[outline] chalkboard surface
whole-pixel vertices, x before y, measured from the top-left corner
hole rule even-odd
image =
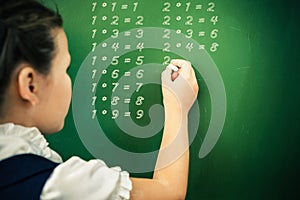
[[[51,147],[58,151],[65,160],[76,154],[84,159],[101,158],[111,166],[119,165],[136,177],[151,177],[161,138],[163,126],[163,112],[160,84],[160,73],[172,58],[181,58],[191,61],[195,70],[200,88],[199,96],[190,114],[190,169],[187,199],[290,199],[299,196],[300,120],[299,48],[300,24],[299,4],[295,1],[267,0],[240,1],[236,0],[185,0],[171,1],[121,0],[111,1],[81,0],[65,1],[56,0],[59,10],[64,19],[64,27],[69,39],[69,47],[72,58],[70,73],[73,83],[73,100],[63,129],[60,133],[47,137]],[[54,7],[50,2],[47,6]]]

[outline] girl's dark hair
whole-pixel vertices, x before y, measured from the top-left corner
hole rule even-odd
[[[47,74],[50,70],[51,62],[55,54],[55,48],[54,37],[52,31],[53,29],[62,27],[62,19],[58,12],[55,12],[42,5],[34,0],[15,0],[11,1],[7,0],[0,0],[0,107],[3,102],[6,89],[8,87],[12,74],[19,63],[24,62],[30,63],[39,73]]]

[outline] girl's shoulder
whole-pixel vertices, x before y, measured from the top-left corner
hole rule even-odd
[[[47,180],[54,170],[59,164],[51,161],[43,157],[37,155],[31,154],[20,154],[0,161],[0,196],[6,199],[39,199],[44,185]]]
[[[122,171],[120,167],[113,167],[111,168],[106,165],[104,161],[98,159],[94,159],[86,161],[76,156],[71,157],[71,158],[57,166],[45,185],[42,195],[43,199],[47,199],[55,194],[59,194],[59,197],[67,197],[67,199],[95,199],[95,197],[103,199],[129,199],[130,193],[131,188],[132,190],[132,184],[128,172]],[[74,191],[74,186],[76,188]]]

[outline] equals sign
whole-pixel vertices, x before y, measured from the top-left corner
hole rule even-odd
[[[199,49],[202,50],[204,50],[205,49],[205,45],[199,45]]]
[[[204,23],[205,22],[205,18],[199,18],[198,22],[200,23]]]
[[[125,45],[125,50],[130,50],[131,49],[131,45],[129,44],[130,45]]]
[[[129,98],[125,98],[124,101],[125,104],[130,104],[131,99]]]
[[[199,5],[196,5],[196,10],[201,10],[202,9],[202,5],[201,4],[197,4]]]
[[[131,113],[132,112],[128,112],[128,111],[124,113],[124,117],[130,117]]]
[[[131,62],[131,58],[125,58],[124,62],[126,63],[130,63]],[[126,76],[127,71],[125,74]]]
[[[130,85],[124,85],[123,89],[126,90],[130,90]]]
[[[128,37],[129,36],[131,36],[131,32],[130,31],[126,31],[125,30],[124,35]]]
[[[125,71],[124,76],[127,77],[131,76],[131,72],[126,72]]]
[[[205,36],[205,32],[204,31],[200,31],[202,32],[199,32],[199,36],[201,37]]]
[[[128,5],[127,4],[123,4],[121,7],[122,10],[124,10],[128,9]]]
[[[125,18],[124,21],[124,23],[130,23],[131,22],[131,18]]]

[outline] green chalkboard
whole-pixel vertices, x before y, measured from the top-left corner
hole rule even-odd
[[[70,73],[73,83],[73,99],[63,130],[59,133],[47,137],[52,148],[59,152],[65,160],[76,154],[85,159],[99,158],[105,160],[109,166],[119,165],[136,177],[151,177],[162,134],[163,122],[162,99],[160,84],[160,74],[171,58],[182,58],[192,61],[200,87],[199,97],[190,113],[190,169],[187,199],[292,199],[300,196],[298,190],[299,186],[300,152],[299,148],[300,132],[300,83],[299,48],[300,22],[299,5],[296,1],[266,0],[241,1],[235,0],[160,0],[118,0],[114,1],[80,0],[66,1],[56,0],[59,10],[64,19],[64,27],[69,39],[69,47],[72,58]],[[49,7],[54,7],[51,3],[47,3]]]

